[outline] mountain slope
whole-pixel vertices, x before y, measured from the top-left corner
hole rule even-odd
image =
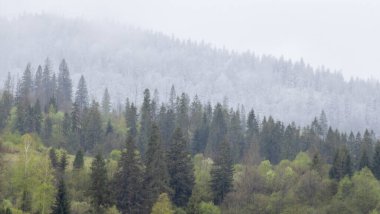
[[[177,92],[184,91],[193,96],[197,94],[203,101],[220,102],[227,96],[230,106],[244,105],[246,109],[253,107],[261,116],[270,114],[279,119],[288,122],[295,121],[302,125],[307,124],[324,109],[331,125],[344,130],[361,130],[370,127],[380,134],[380,124],[376,118],[380,116],[380,87],[377,81],[350,80],[346,82],[340,73],[333,73],[324,68],[313,69],[302,61],[293,62],[269,56],[257,56],[251,53],[236,53],[222,49],[217,49],[208,44],[183,41],[160,34],[111,23],[97,23],[75,19],[69,19],[46,15],[33,16],[27,15],[11,21],[0,19],[0,75],[4,80],[7,72],[22,74],[27,62],[31,62],[35,70],[48,56],[52,61],[56,71],[61,58],[66,58],[73,78],[75,87],[80,75],[84,74],[88,83],[89,90],[94,97],[99,97],[107,86],[115,103],[122,102],[127,96],[139,102],[144,88],[158,89],[161,100],[167,100],[171,85],[175,85]]]

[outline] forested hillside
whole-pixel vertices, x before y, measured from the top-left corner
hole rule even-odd
[[[48,56],[55,65],[64,57],[69,61],[74,82],[78,81],[81,75],[85,75],[89,85],[90,97],[101,98],[104,89],[108,87],[114,107],[124,104],[125,97],[138,104],[142,103],[143,97],[141,93],[146,87],[152,91],[159,90],[161,101],[168,101],[172,84],[179,91],[187,92],[191,98],[197,94],[202,103],[211,101],[213,105],[227,98],[230,105],[236,107],[240,104],[239,111],[244,105],[246,114],[252,106],[261,119],[267,114],[287,123],[294,121],[303,126],[307,125],[314,117],[324,110],[332,126],[348,132],[352,130],[359,131],[371,128],[379,133],[380,100],[379,83],[374,80],[365,81],[358,79],[344,80],[341,74],[322,67],[312,67],[302,60],[293,61],[268,55],[260,56],[251,52],[239,53],[214,47],[204,42],[184,41],[158,33],[138,29],[118,24],[107,22],[101,24],[79,19],[70,19],[46,15],[25,15],[13,20],[0,19],[0,73],[3,81],[9,71],[17,80],[17,73],[21,77],[26,62],[31,62],[33,71],[37,69],[39,64]]]
[[[238,213],[378,213],[380,208],[380,145],[373,131],[366,129],[359,132],[345,132],[330,126],[330,119],[323,110],[305,126],[280,121],[270,115],[262,115],[258,118],[255,109],[247,108],[247,113],[226,104],[205,102],[172,86],[167,99],[161,97],[159,91],[142,90],[142,104],[136,104],[133,98],[127,97],[123,103],[124,108],[115,109],[111,107],[112,94],[108,89],[104,90],[100,99],[92,99],[87,88],[86,76],[80,76],[78,84],[74,85],[70,74],[71,68],[66,60],[61,60],[58,66],[47,60],[35,69],[27,63],[17,84],[12,84],[12,75],[8,76],[2,91],[0,103],[0,213],[144,213],[151,214],[174,213],[195,213],[199,214]]]

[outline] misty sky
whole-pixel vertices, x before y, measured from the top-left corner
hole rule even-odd
[[[0,0],[0,16],[12,18],[24,13],[47,13],[61,15],[68,17],[81,17],[86,19],[105,20],[103,19],[129,24],[143,28],[158,31],[185,39],[202,40],[209,42],[217,46],[240,51],[250,50],[259,54],[270,54],[296,60],[302,58],[313,66],[324,65],[329,68],[340,71],[346,76],[373,77],[380,79],[380,0],[374,0],[276,0],[172,0],[73,0]]]

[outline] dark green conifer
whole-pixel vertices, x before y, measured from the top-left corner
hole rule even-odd
[[[194,176],[193,167],[190,155],[187,151],[187,147],[186,142],[180,128],[177,128],[173,135],[172,140],[167,156],[168,169],[170,177],[170,186],[173,191],[172,200],[176,206],[182,207],[186,206],[190,197],[192,193],[192,189],[194,185]]]
[[[232,185],[233,179],[233,164],[230,151],[230,147],[227,141],[225,139],[220,145],[216,158],[215,158],[213,166],[211,170],[211,189],[213,194],[213,198],[214,204],[218,205],[222,203],[226,195],[232,190],[233,184]]]

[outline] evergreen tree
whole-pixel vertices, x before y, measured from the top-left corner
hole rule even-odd
[[[373,157],[372,166],[372,172],[377,179],[379,180],[380,178],[380,143],[378,142],[375,148],[375,152]]]
[[[93,161],[91,167],[90,183],[89,192],[91,198],[91,202],[95,209],[96,214],[97,213],[103,213],[103,209],[109,204],[109,198],[110,196],[108,188],[108,182],[106,164],[101,154],[98,154]]]
[[[231,117],[228,130],[229,130],[228,135],[228,139],[232,146],[231,153],[234,162],[236,162],[240,161],[244,153],[244,151],[246,147],[244,144],[244,134],[243,129],[241,125],[241,119],[239,110],[235,111],[237,112],[231,111],[230,113]]]
[[[44,140],[48,141],[51,138],[53,130],[53,122],[51,118],[49,117],[51,116],[47,116],[44,121],[43,136]]]
[[[34,88],[34,90],[35,98],[41,100],[42,95],[43,97],[43,93],[42,76],[42,69],[41,65],[39,65],[35,75]]]
[[[62,132],[65,137],[68,137],[70,135],[71,131],[71,121],[70,114],[66,112],[65,111],[64,116],[62,123]]]
[[[119,210],[123,213],[138,214],[142,212],[143,200],[142,190],[143,174],[143,166],[140,160],[140,156],[136,149],[133,136],[129,133],[127,140],[127,151],[122,153],[122,156],[118,164],[118,170],[115,176],[115,186],[114,190],[116,205]]]
[[[83,75],[82,75],[78,83],[75,99],[75,102],[78,108],[80,113],[82,113],[83,112],[86,107],[87,109],[89,105],[89,101],[87,87],[85,79]]]
[[[202,153],[203,153],[206,147],[208,139],[209,133],[209,125],[206,112],[205,114],[204,112],[202,119],[201,126],[196,129],[193,138],[192,142],[193,141],[192,145],[193,149],[193,154]]]
[[[65,171],[67,167],[68,163],[66,152],[63,152],[61,155],[60,161],[58,165],[58,167],[59,171],[63,174]]]
[[[43,118],[42,113],[39,99],[38,98],[33,108],[32,117],[33,115],[33,131],[34,131],[39,134],[41,133],[41,130],[42,116]]]
[[[3,90],[2,96],[0,102],[0,130],[1,130],[6,126],[8,118],[9,118],[11,109],[12,109],[13,100],[13,96],[10,89],[11,79],[10,74],[8,74],[8,78],[6,82],[5,83],[5,87]]]
[[[59,179],[59,182],[55,199],[54,203],[52,207],[52,214],[70,214],[70,202],[68,198],[68,194],[66,189],[66,185],[65,184],[64,179]]]
[[[83,127],[82,128],[83,145],[84,151],[90,151],[101,142],[101,138],[103,135],[103,133],[101,115],[99,111],[99,106],[97,102],[93,101],[91,106],[89,110],[85,115],[84,121],[82,123]]]
[[[333,164],[329,172],[330,178],[340,181],[343,177],[352,175],[352,164],[350,155],[346,147],[345,148],[344,146],[337,150],[336,151],[333,161]]]
[[[187,142],[189,138],[188,134],[189,128],[189,100],[188,96],[184,93],[182,93],[181,97],[179,98],[178,109],[177,107],[176,127],[179,127],[182,131],[185,139]]]
[[[29,62],[24,72],[22,77],[21,88],[21,92],[20,96],[21,100],[25,102],[27,99],[30,103],[30,101],[32,95],[33,87],[33,83],[31,71],[31,66]]]
[[[233,164],[230,152],[230,148],[228,142],[224,140],[220,145],[217,156],[216,157],[213,166],[211,170],[211,188],[213,195],[213,200],[216,205],[218,205],[222,203],[226,195],[232,190],[233,174]]]
[[[144,213],[150,213],[153,204],[161,193],[172,193],[169,184],[169,177],[166,164],[164,152],[161,145],[158,126],[154,122],[151,128],[151,133],[147,150],[146,155],[146,170],[144,178]]]
[[[125,114],[127,129],[128,129],[128,133],[133,137],[131,138],[136,138],[137,136],[137,110],[134,104],[129,104],[129,101],[127,101],[126,108],[126,116]]]
[[[261,135],[260,146],[261,154],[266,158],[272,163],[277,164],[280,160],[280,151],[284,130],[284,129],[283,125],[279,122],[275,122],[272,117],[269,117],[267,122],[265,119],[262,124],[262,130]]]
[[[72,82],[69,71],[68,66],[64,58],[60,63],[59,67],[58,80],[57,93],[57,97],[58,109],[66,112],[70,110],[72,102]]]
[[[162,140],[163,146],[165,150],[166,151],[169,147],[171,140],[175,127],[175,115],[173,110],[171,109],[167,109],[163,104],[160,109],[159,117],[158,120],[160,131],[161,138]]]
[[[106,130],[106,135],[112,134],[113,132],[113,126],[111,120],[109,119],[107,123]]]
[[[370,162],[369,157],[366,150],[364,149],[362,152],[358,166],[359,167],[358,170],[360,170],[366,167],[368,168],[372,168],[370,166]]]
[[[176,206],[182,207],[186,206],[192,193],[192,189],[194,185],[194,176],[193,167],[190,155],[187,151],[187,147],[186,142],[180,128],[177,128],[174,133],[172,139],[171,145],[167,155],[168,170],[170,177],[170,186],[173,191],[172,200]]]
[[[214,157],[217,150],[220,144],[225,140],[227,133],[227,126],[225,118],[223,111],[222,106],[219,102],[215,108],[211,124],[210,129],[207,146],[207,150],[206,152],[212,156],[210,157]]]
[[[82,169],[84,165],[84,159],[83,152],[80,150],[78,150],[75,156],[75,158],[73,164],[73,168],[76,169]]]
[[[49,156],[51,164],[51,165],[55,170],[58,166],[58,160],[56,152],[54,148],[51,148],[49,151]]]
[[[42,76],[42,94],[40,98],[41,105],[45,110],[46,113],[48,109],[46,107],[49,103],[50,100],[53,95],[53,94],[51,86],[51,64],[49,59],[47,58],[45,61],[44,70]]]
[[[326,115],[324,110],[322,110],[322,111],[319,118],[320,131],[319,133],[323,140],[326,137],[328,129],[328,123]]]
[[[144,98],[143,103],[141,108],[140,125],[140,130],[138,138],[138,147],[142,155],[144,156],[146,151],[146,147],[148,144],[151,133],[152,121],[151,107],[150,92],[148,89],[145,89],[144,94]]]
[[[111,110],[111,101],[109,93],[107,88],[106,88],[103,95],[102,100],[102,110],[104,115],[107,117]]]

